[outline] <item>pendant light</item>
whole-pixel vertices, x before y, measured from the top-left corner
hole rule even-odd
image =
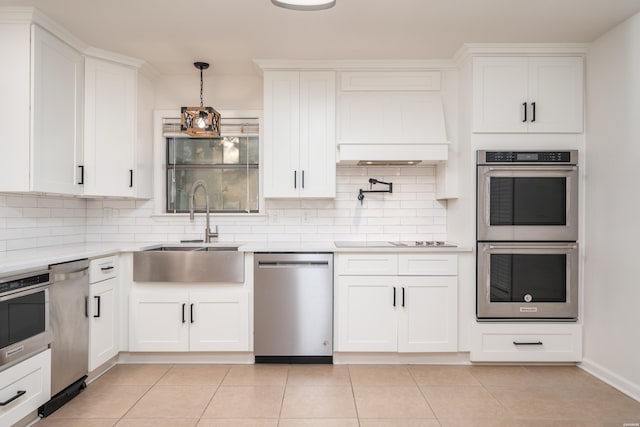
[[[193,137],[220,137],[220,113],[211,107],[203,107],[203,70],[208,69],[210,64],[203,62],[195,62],[194,66],[200,70],[200,107],[181,107],[181,130]]]
[[[337,0],[271,0],[274,5],[284,8],[296,10],[301,10],[306,11],[328,9],[334,6]]]

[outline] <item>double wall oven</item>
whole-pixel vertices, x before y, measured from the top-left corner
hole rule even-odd
[[[531,151],[490,151],[482,150],[477,152],[477,316],[479,320],[576,320],[578,315],[578,154],[577,150],[535,152]]]

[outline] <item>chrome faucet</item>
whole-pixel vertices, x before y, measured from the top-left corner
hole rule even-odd
[[[194,207],[195,201],[195,194],[198,188],[202,187],[205,193],[206,209],[206,223],[204,243],[210,243],[212,238],[218,238],[218,228],[216,224],[215,230],[212,234],[210,227],[210,205],[209,200],[208,189],[206,184],[204,180],[197,180],[193,185],[190,195],[189,202],[190,220],[193,222],[195,218],[195,211]]]

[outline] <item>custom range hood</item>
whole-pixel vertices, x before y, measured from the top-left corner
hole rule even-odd
[[[437,92],[422,92],[408,94],[386,93],[380,94],[376,108],[372,108],[372,97],[359,97],[358,93],[342,93],[338,115],[337,160],[338,164],[371,166],[380,165],[403,165],[432,164],[448,160],[449,142],[446,135],[445,120],[441,94]],[[378,114],[372,114],[376,109]]]

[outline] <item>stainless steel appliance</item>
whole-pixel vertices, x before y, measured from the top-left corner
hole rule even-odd
[[[478,242],[478,317],[486,319],[522,319],[527,318],[539,319],[575,320],[578,315],[578,243],[548,242]]]
[[[536,152],[530,151],[491,151],[479,150],[477,156],[477,241],[576,241],[578,237],[578,154],[577,150]]]
[[[254,345],[256,363],[332,363],[333,305],[333,253],[256,253],[254,257]]]
[[[48,268],[44,267],[29,271],[13,274],[0,278],[0,370],[4,367],[27,358],[32,355],[47,348],[53,338],[50,326],[50,316],[49,312],[51,276]]]
[[[578,295],[578,178],[577,151],[481,151],[477,151],[477,316],[479,320],[553,320],[576,321],[579,312]]]
[[[51,345],[51,389],[52,399],[44,405],[40,407],[38,412],[41,417],[46,417],[56,410],[86,387],[85,381],[88,371],[89,339],[89,323],[88,312],[89,282],[88,269],[90,262],[86,259],[71,262],[51,265],[50,268],[53,279],[50,302],[51,308],[51,328],[53,335],[53,341]]]

